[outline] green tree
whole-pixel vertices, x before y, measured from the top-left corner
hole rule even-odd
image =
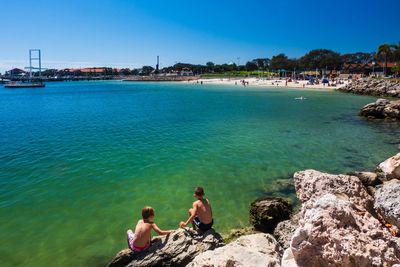
[[[47,77],[53,77],[57,75],[57,69],[45,69],[47,70],[42,71],[42,76]]]
[[[290,63],[288,57],[284,54],[282,53],[272,57],[269,64],[271,69],[275,70],[282,69],[289,69],[290,65]]]
[[[379,56],[383,56],[384,62],[385,62],[384,71],[384,76],[386,76],[387,72],[387,63],[388,59],[392,54],[392,46],[388,44],[382,44],[378,47],[377,54]]]
[[[193,65],[188,63],[177,63],[173,66],[174,68],[174,70],[178,71],[182,71],[184,69],[188,69],[192,70],[193,69]]]
[[[269,59],[267,58],[256,58],[258,59],[253,59],[252,62],[256,64],[258,68],[258,70],[264,70],[268,67],[269,63]]]
[[[132,69],[130,74],[133,75],[139,75],[139,70],[137,69]]]
[[[155,69],[151,66],[143,66],[141,72],[140,71],[141,75],[143,75],[147,76],[151,74],[151,72]]]
[[[301,67],[305,69],[312,70],[318,68],[320,69],[327,68],[331,70],[339,68],[341,64],[340,54],[331,50],[323,49],[316,49],[309,52],[299,59]]]
[[[358,52],[356,53],[350,53],[341,55],[341,59],[342,63],[359,63],[364,64],[369,62],[373,59],[373,55],[371,55],[371,53]]]
[[[393,72],[400,72],[400,65],[398,62],[397,65],[395,65],[392,69]]]
[[[400,41],[398,44],[392,45],[393,49],[393,60],[397,62],[400,62]]]
[[[257,64],[251,61],[250,61],[248,62],[247,62],[245,66],[246,66],[246,70],[249,71],[254,71],[258,69],[258,68]]]
[[[207,62],[206,65],[208,69],[209,72],[213,72],[215,67],[215,64],[212,62]]]

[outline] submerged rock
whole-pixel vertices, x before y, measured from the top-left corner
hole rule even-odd
[[[248,235],[239,238],[233,242],[223,247],[218,248],[212,251],[207,251],[195,257],[195,259],[187,267],[201,267],[205,266],[220,267],[232,267],[236,266],[257,267],[265,266],[272,267],[276,267],[280,266],[280,258],[283,252],[278,242],[271,235],[263,233],[256,234]]]
[[[388,180],[393,179],[400,179],[400,153],[397,154],[389,158],[383,162],[379,164],[378,168],[382,171],[382,175]]]
[[[371,103],[364,106],[361,110],[359,114],[359,115],[364,117],[371,118],[383,119],[385,118],[393,120],[400,120],[400,100],[395,101],[391,101],[384,99],[378,99],[375,103]]]
[[[256,230],[268,233],[272,233],[279,222],[289,219],[292,211],[292,207],[290,203],[283,198],[275,197],[262,197],[252,202],[250,206],[250,222]]]
[[[252,234],[258,233],[259,232],[255,230],[254,227],[243,227],[245,228],[241,228],[233,229],[227,234],[223,236],[224,240],[225,243],[227,244],[233,241],[242,236]]]
[[[378,212],[386,221],[400,229],[400,180],[394,179],[388,182],[384,183],[383,186],[378,189],[375,194],[375,198],[374,207]]]
[[[222,237],[212,229],[201,235],[190,229],[180,229],[167,236],[158,237],[153,239],[151,247],[145,251],[141,252],[134,252],[129,249],[124,249],[118,253],[108,266],[111,267],[119,267],[154,266],[185,266],[195,258],[199,254],[205,251],[214,249],[223,246],[224,244]]]
[[[352,202],[349,197],[342,194],[336,195],[328,193],[312,201],[307,201],[303,206],[300,226],[295,232],[290,244],[290,248],[287,249],[282,260],[282,266],[337,266],[338,262],[342,266],[390,266],[400,262],[400,243],[386,229],[382,227],[382,224],[363,207]]]
[[[288,178],[282,178],[271,181],[265,186],[264,190],[264,194],[267,196],[285,196],[291,193],[295,192],[294,184],[292,178],[292,177]]]

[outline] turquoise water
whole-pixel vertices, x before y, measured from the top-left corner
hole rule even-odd
[[[176,228],[179,221],[184,219],[191,204],[193,186],[202,185],[213,206],[217,231],[226,232],[229,228],[247,225],[248,203],[262,195],[278,190],[274,180],[287,181],[294,171],[309,168],[337,173],[355,170],[373,169],[376,164],[398,151],[400,128],[398,124],[371,123],[356,116],[358,109],[375,98],[331,92],[249,88],[223,86],[155,83],[128,83],[111,81],[107,82],[82,82],[50,83],[43,89],[0,90],[0,244],[1,266],[104,266],[115,253],[126,246],[125,229],[134,226],[143,205],[152,205],[156,210],[156,221],[162,229]],[[291,191],[286,189],[277,193],[290,196]],[[300,95],[307,97],[305,101],[293,100]]]

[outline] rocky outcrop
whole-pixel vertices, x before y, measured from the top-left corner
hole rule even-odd
[[[159,237],[152,239],[152,246],[144,252],[133,252],[129,249],[121,250],[115,257],[108,266],[111,267],[118,267],[151,266],[185,266],[189,263],[199,254],[205,251],[214,249],[224,245],[222,237],[212,229],[201,235],[195,231],[188,229],[180,229],[167,236]]]
[[[273,234],[279,243],[283,248],[283,249],[287,249],[290,245],[290,242],[293,235],[295,231],[298,227],[299,225],[300,213],[298,213],[294,215],[288,220],[283,221],[279,223],[275,229]]]
[[[384,99],[378,99],[376,102],[365,105],[361,110],[359,114],[361,116],[372,119],[381,119],[396,120],[400,120],[400,100],[395,101],[391,101]]]
[[[302,203],[312,200],[314,200],[328,193],[337,194],[346,194],[350,201],[351,201],[357,205],[369,208],[373,208],[373,199],[365,190],[359,178],[355,176],[339,174],[340,175],[335,175],[321,172],[314,170],[306,170],[294,173],[294,179],[297,196]]]
[[[187,267],[201,267],[205,266],[220,267],[230,267],[237,266],[256,267],[265,266],[276,267],[280,266],[280,258],[283,251],[278,242],[271,235],[263,233],[256,234],[248,235],[239,238],[233,242],[223,247],[210,251],[205,252],[197,256]]]
[[[394,179],[385,183],[377,190],[375,194],[375,198],[374,207],[378,212],[386,221],[400,229],[400,180]]]
[[[400,263],[400,243],[383,227],[381,223],[362,207],[356,205],[352,202],[344,195],[327,194],[315,200],[305,203],[303,211],[303,217],[297,230],[292,238],[289,251],[285,253],[282,264],[287,261],[300,266],[335,266],[339,261],[341,266],[390,266],[396,263]]]
[[[282,266],[337,266],[338,262],[342,266],[390,266],[400,262],[400,240],[393,237],[390,233],[376,217],[372,205],[372,197],[368,195],[358,178],[350,175],[334,175],[310,170],[295,173],[294,177],[297,196],[302,202],[302,209],[300,215],[299,225],[291,239],[289,248],[285,251],[282,261]]]
[[[400,97],[400,81],[380,79],[381,80],[373,79],[369,79],[367,80],[358,80],[351,83],[343,87],[338,89],[339,91],[357,94],[366,95],[379,96],[396,97]]]
[[[279,222],[289,219],[292,211],[292,208],[289,202],[284,199],[277,197],[262,197],[264,198],[259,198],[251,203],[250,208],[249,214],[250,218],[250,222],[256,230],[268,233],[272,233]]]
[[[400,153],[398,153],[398,154],[394,156],[389,158],[383,162],[379,164],[378,168],[381,172],[382,176],[387,180],[394,179],[400,179]]]

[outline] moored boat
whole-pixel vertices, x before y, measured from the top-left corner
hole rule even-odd
[[[45,84],[42,82],[25,82],[27,83],[19,82],[20,83],[15,82],[11,82],[4,85],[5,88],[10,88],[14,89],[19,88],[40,88],[45,87]]]

